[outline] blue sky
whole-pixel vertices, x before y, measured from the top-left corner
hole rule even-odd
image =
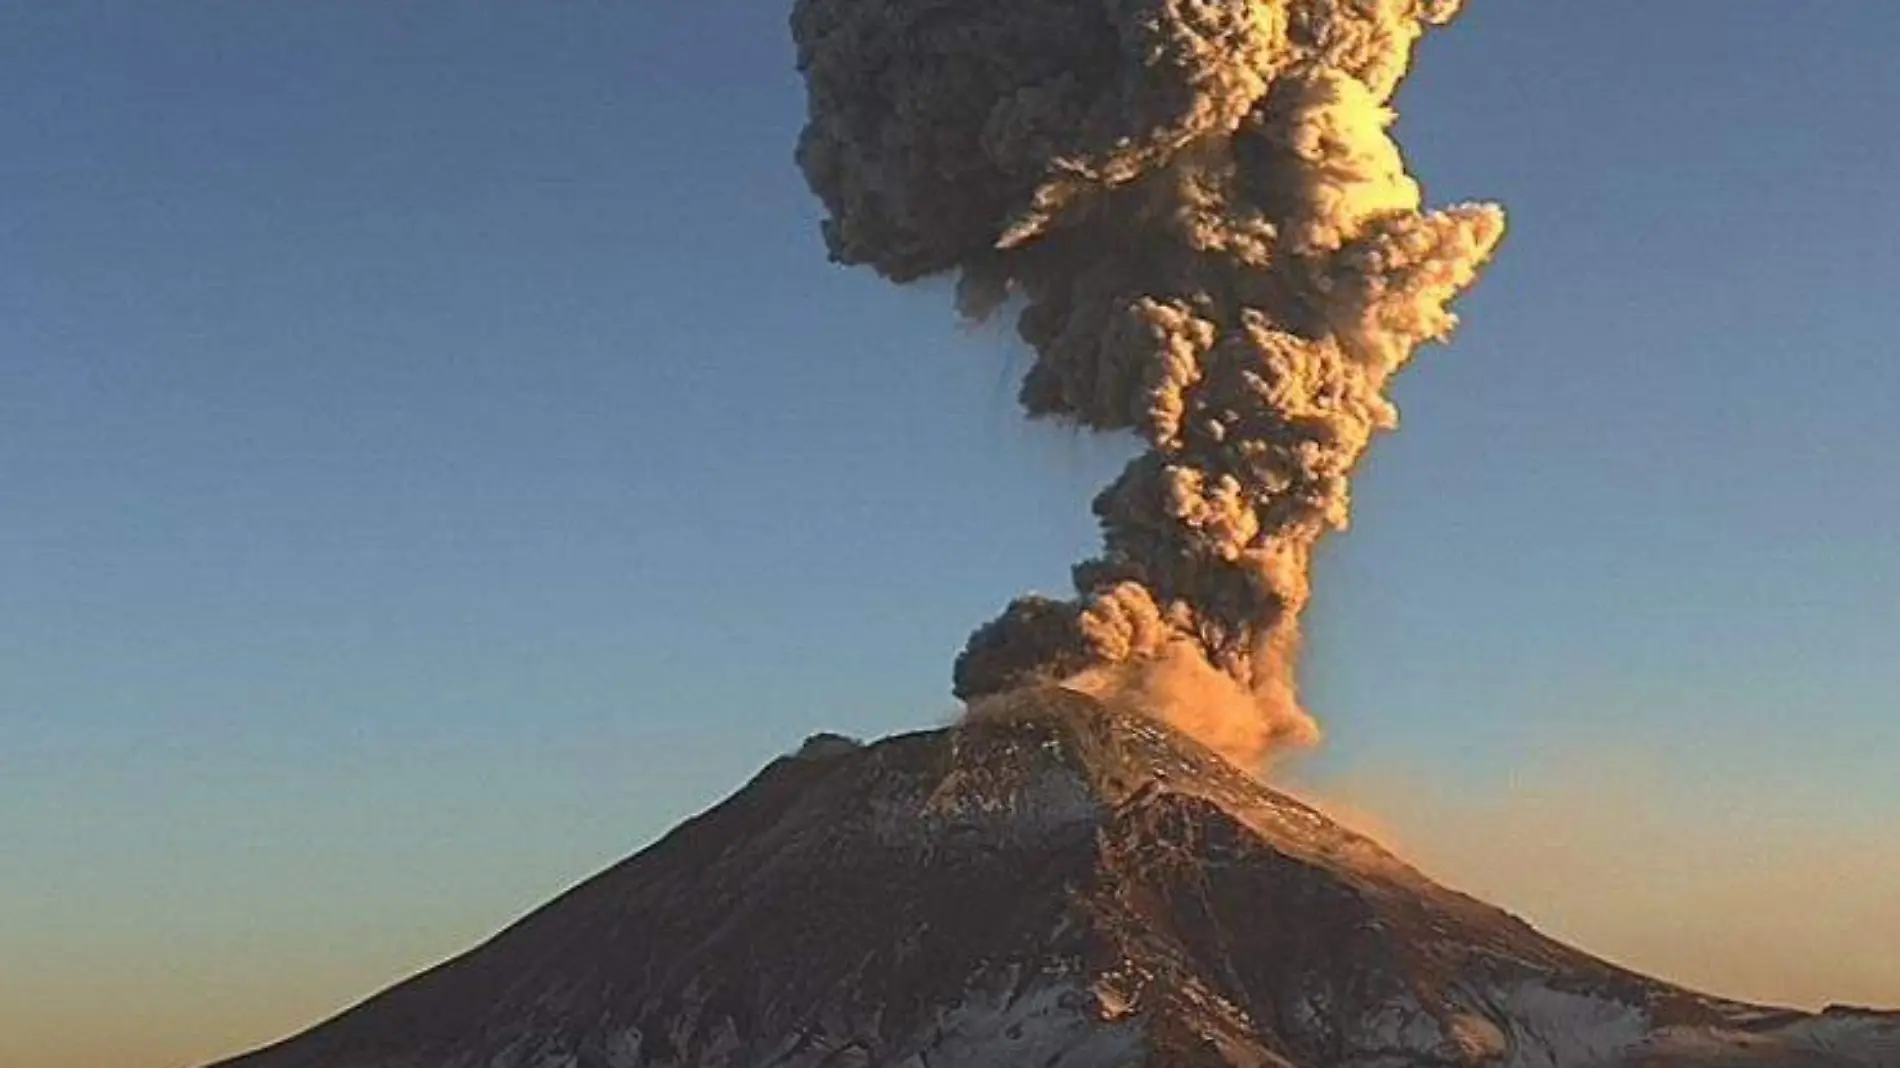
[[[813,729],[880,734],[947,718],[949,660],[969,629],[1023,588],[1054,590],[1093,540],[1086,499],[1119,465],[1121,446],[1019,422],[1012,393],[1024,360],[1004,327],[959,327],[942,283],[901,290],[825,263],[814,205],[789,159],[803,107],[780,6],[733,0],[678,5],[351,3],[76,3],[0,9],[0,519],[0,1061],[178,1064],[281,1033],[478,937],[716,798]],[[1325,549],[1310,626],[1307,695],[1333,736],[1301,773],[1319,781],[1389,767],[1474,797],[1507,792],[1523,769],[1567,751],[1644,753],[1713,807],[1770,795],[1775,818],[1881,829],[1900,819],[1892,755],[1900,745],[1900,423],[1891,313],[1900,231],[1890,204],[1900,8],[1731,1],[1477,4],[1455,28],[1425,42],[1399,133],[1432,200],[1501,199],[1514,229],[1451,347],[1425,351],[1396,387],[1406,426],[1376,446],[1357,486],[1357,526]],[[66,1038],[109,997],[116,1026]]]

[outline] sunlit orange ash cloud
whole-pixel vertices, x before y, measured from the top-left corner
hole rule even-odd
[[[1014,300],[1019,332],[1036,356],[1019,393],[1026,411],[1103,431],[1133,430],[1148,446],[1095,501],[1105,548],[1074,569],[1074,600],[1022,596],[972,636],[955,667],[956,692],[967,699],[1050,679],[1143,704],[1242,762],[1255,763],[1276,746],[1313,742],[1319,730],[1298,701],[1295,670],[1314,543],[1349,522],[1348,477],[1375,432],[1397,425],[1385,384],[1421,343],[1446,338],[1456,322],[1446,305],[1470,284],[1505,232],[1501,210],[1482,204],[1427,213],[1390,134],[1390,101],[1424,29],[1453,19],[1460,0],[880,0],[798,0],[792,19],[811,107],[798,158],[830,214],[824,230],[834,260],[871,266],[897,282],[955,270],[963,314],[979,318]]]

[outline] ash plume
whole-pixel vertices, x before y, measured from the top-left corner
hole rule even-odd
[[[1047,680],[1144,704],[1244,764],[1319,734],[1298,700],[1295,671],[1314,544],[1349,523],[1349,476],[1374,433],[1397,425],[1385,385],[1421,343],[1447,338],[1457,321],[1446,306],[1471,283],[1504,234],[1503,212],[1489,204],[1428,211],[1389,132],[1391,99],[1425,29],[1451,21],[1463,0],[797,0],[791,21],[810,102],[797,160],[830,214],[823,231],[834,261],[868,265],[896,283],[956,272],[960,312],[978,319],[1010,304],[1034,357],[1019,394],[1028,415],[1138,435],[1147,447],[1094,501],[1104,548],[1073,569],[1074,599],[1022,596],[973,634],[955,665],[955,693],[968,700]]]

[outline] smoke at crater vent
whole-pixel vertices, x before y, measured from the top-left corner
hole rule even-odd
[[[955,692],[968,700],[1044,680],[1136,699],[1246,764],[1319,732],[1298,701],[1295,671],[1314,543],[1349,522],[1349,475],[1374,433],[1397,425],[1384,386],[1421,343],[1446,338],[1456,322],[1446,305],[1470,284],[1505,232],[1502,211],[1488,204],[1426,211],[1389,131],[1391,99],[1423,31],[1452,20],[1462,0],[798,0],[791,18],[810,105],[797,159],[829,213],[824,236],[837,262],[869,265],[895,282],[956,271],[962,314],[979,318],[1016,299],[1020,333],[1035,354],[1019,395],[1028,415],[1139,435],[1147,447],[1095,500],[1104,549],[1074,568],[1074,600],[1023,596],[974,633],[955,665]]]

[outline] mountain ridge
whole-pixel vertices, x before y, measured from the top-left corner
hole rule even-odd
[[[1530,1068],[1638,1065],[1890,1068],[1900,1064],[1900,1017],[1843,1011],[1813,1015],[1716,999],[1642,976],[1542,936],[1520,918],[1437,884],[1371,840],[1255,780],[1161,723],[1062,689],[1038,689],[979,705],[962,725],[857,745],[826,735],[769,764],[736,793],[464,954],[403,982],[297,1037],[219,1064],[218,1068],[739,1068],[1034,1066],[1038,1068],[1282,1068],[1489,1065]]]

